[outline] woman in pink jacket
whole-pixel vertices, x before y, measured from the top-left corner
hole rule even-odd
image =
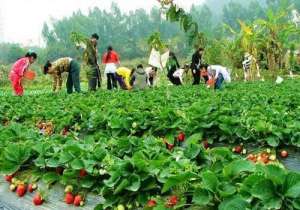
[[[22,80],[25,72],[29,69],[30,65],[34,63],[37,58],[37,54],[33,52],[30,52],[26,54],[25,57],[21,58],[18,60],[16,62],[12,67],[9,77],[9,78],[11,81],[12,87],[16,96],[22,96],[24,91],[22,84]]]

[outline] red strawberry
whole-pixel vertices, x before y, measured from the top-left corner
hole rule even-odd
[[[80,178],[81,177],[85,177],[87,175],[87,171],[85,169],[81,169],[79,173]]]
[[[174,207],[178,202],[178,200],[177,196],[173,195],[174,196],[169,197],[168,201],[166,207],[167,205],[167,209],[168,208]]]
[[[268,157],[262,157],[261,160],[262,163],[267,164],[269,163],[269,161]]]
[[[174,144],[171,144],[167,143],[166,145],[168,150],[172,151],[174,148]]]
[[[35,184],[29,184],[28,186],[28,190],[31,194],[33,192],[37,189],[37,185]]]
[[[282,150],[280,154],[281,157],[283,158],[287,158],[288,156],[288,152],[286,150]]]
[[[65,203],[68,204],[73,204],[74,200],[74,195],[73,194],[69,192],[70,193],[66,193],[65,198]]]
[[[42,205],[44,201],[42,197],[38,192],[33,198],[33,201],[34,205],[39,206],[37,205]]]
[[[247,157],[247,160],[253,160],[255,157],[255,155],[251,154],[250,153]]]
[[[10,183],[12,182],[13,176],[14,175],[6,175],[5,178],[6,181]]]
[[[154,200],[152,199],[148,201],[147,206],[151,208],[156,206],[157,204],[158,203]]]
[[[177,138],[178,141],[180,142],[184,142],[185,140],[185,134],[182,132],[180,132]]]
[[[26,191],[26,186],[23,184],[19,184],[21,185],[18,185],[16,192],[16,193],[19,197],[23,197],[25,195]]]
[[[63,137],[64,136],[67,136],[69,132],[69,131],[68,127],[65,127],[62,132]]]
[[[235,153],[239,153],[240,155],[241,151],[242,153],[243,147],[239,145],[235,147],[234,150]]]
[[[76,195],[74,199],[74,203],[72,203],[76,206],[80,206],[81,202],[83,201],[81,196],[80,195]]]
[[[204,140],[202,143],[203,147],[206,149],[210,148],[209,147],[209,145],[208,140]]]
[[[174,195],[170,197],[169,200],[170,204],[176,205],[178,201],[178,200],[177,196]]]
[[[62,167],[57,167],[56,169],[56,173],[60,175],[62,175],[64,171],[64,168]]]

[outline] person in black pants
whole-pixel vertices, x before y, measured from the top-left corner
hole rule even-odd
[[[61,58],[53,62],[47,61],[47,62],[44,67],[44,75],[49,74],[53,76],[53,91],[55,92],[61,90],[62,84],[62,74],[66,72],[67,74],[68,72],[68,76],[66,84],[67,88],[67,93],[69,94],[73,93],[73,87],[78,94],[81,91],[80,86],[80,66],[77,61],[71,58],[67,57],[63,58]]]
[[[193,85],[197,85],[200,84],[200,66],[202,63],[203,62],[202,59],[204,51],[204,49],[203,48],[199,48],[193,55],[192,58],[192,62],[191,66],[192,72],[194,79]]]
[[[173,75],[176,70],[180,68],[180,66],[176,57],[174,53],[172,52],[170,52],[168,61],[166,65],[167,70],[168,72],[167,76],[172,84],[177,85],[177,86],[182,84],[181,83],[181,82],[179,78],[174,77],[174,75]]]

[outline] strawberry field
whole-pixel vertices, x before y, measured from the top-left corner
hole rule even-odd
[[[49,189],[58,184],[66,187],[63,199],[67,209],[68,205],[81,206],[88,202],[91,194],[101,197],[102,201],[94,209],[157,209],[218,209],[222,210],[247,209],[300,209],[300,172],[287,169],[280,161],[288,156],[287,147],[297,151],[300,146],[300,95],[299,90],[300,82],[296,80],[288,80],[277,86],[270,82],[237,83],[229,85],[222,91],[213,92],[204,88],[188,86],[178,88],[174,87],[167,87],[139,92],[127,92],[123,91],[109,92],[100,91],[95,94],[85,93],[69,96],[62,94],[44,94],[19,98],[10,96],[0,97],[1,126],[0,131],[0,166],[1,172],[10,185],[7,190],[15,191],[18,196],[23,197],[27,190],[34,191],[37,183],[44,183]],[[35,198],[34,204],[41,202],[39,198]]]

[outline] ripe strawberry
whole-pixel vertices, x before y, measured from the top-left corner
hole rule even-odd
[[[265,156],[261,157],[260,163],[261,162],[265,164],[268,164],[269,162],[269,158]]]
[[[247,160],[253,160],[255,157],[255,155],[251,154],[250,153],[247,157]]]
[[[42,197],[38,192],[33,198],[33,201],[34,205],[38,206],[43,204],[44,201]]]
[[[85,169],[81,169],[79,173],[80,178],[81,177],[85,177],[87,175],[87,171]]]
[[[257,161],[257,157],[255,155],[251,154],[250,153],[247,157],[247,160],[252,161],[250,162],[256,163]]]
[[[283,158],[287,158],[288,156],[288,152],[286,150],[282,150],[280,154],[281,157]]]
[[[234,152],[240,154],[242,152],[243,148],[243,147],[239,145],[234,148]]]
[[[16,194],[20,197],[23,197],[25,195],[26,191],[26,186],[23,184],[21,184],[17,186]]]
[[[31,194],[33,192],[37,189],[37,185],[35,184],[29,184],[28,186],[28,190]]]
[[[68,127],[64,127],[64,128],[61,133],[63,136],[67,136],[69,133],[69,128]]]
[[[177,138],[178,141],[180,142],[184,142],[185,140],[185,134],[182,132],[180,132]]]
[[[178,201],[178,200],[177,196],[174,195],[169,198],[169,202],[173,205],[176,205]]]
[[[74,204],[76,206],[80,206],[80,204],[83,200],[81,196],[80,195],[76,195],[74,199],[73,205]]]
[[[174,148],[175,147],[174,144],[172,144],[166,143],[166,146],[169,151],[172,151]]]
[[[265,158],[269,159],[269,154],[266,152],[262,152],[261,155],[262,158]]]
[[[59,166],[59,167],[56,168],[56,173],[60,175],[62,175],[64,171],[64,168]]]
[[[69,193],[66,193],[65,198],[65,203],[68,204],[73,204],[74,200],[74,196],[71,192],[67,192]]]
[[[152,199],[148,201],[147,206],[151,208],[156,206],[157,204],[158,203],[154,200]]]
[[[204,140],[202,143],[203,147],[206,149],[210,148],[209,147],[209,145],[208,140]]]
[[[6,175],[5,178],[6,181],[10,183],[12,183],[13,175]]]
[[[168,209],[169,208],[173,207],[178,203],[178,199],[177,196],[173,195],[174,196],[169,197],[167,204]]]

